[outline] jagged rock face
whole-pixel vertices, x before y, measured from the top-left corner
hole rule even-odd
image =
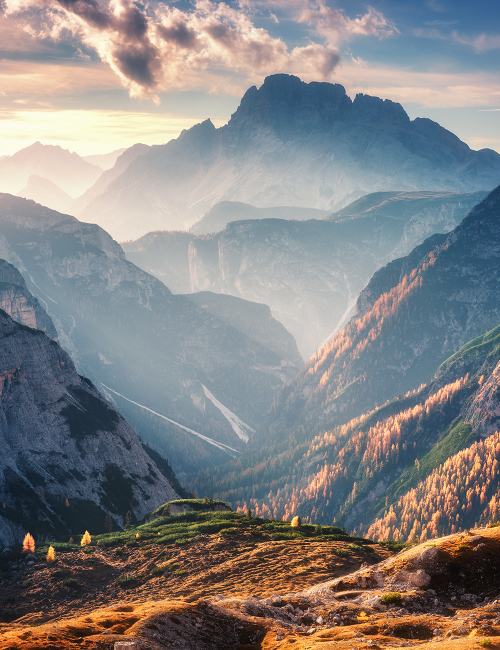
[[[140,518],[169,499],[176,498],[176,493],[143,449],[133,429],[89,382],[78,375],[71,359],[57,343],[38,330],[34,330],[13,321],[5,312],[0,311],[0,442],[2,450],[0,461],[0,499],[5,505],[0,514],[0,543],[6,545],[18,541],[22,530],[38,530],[40,535],[63,534],[67,532],[83,532],[86,526],[101,529],[107,511],[121,522],[129,508]]]
[[[41,306],[38,301],[28,290],[23,277],[16,268],[4,260],[0,260],[0,308],[4,311],[16,321],[31,328],[37,329],[43,331],[50,339],[57,340],[57,332],[51,320]]]
[[[366,95],[357,95],[354,101],[347,97],[342,86],[325,83],[305,83],[290,75],[274,75],[267,78],[260,89],[253,87],[248,90],[228,124],[218,129],[208,120],[181,134],[178,139],[152,149],[131,163],[125,171],[76,216],[97,222],[119,240],[134,239],[151,230],[183,229],[199,219],[216,203],[222,201],[239,201],[259,207],[293,206],[335,211],[366,193],[384,190],[453,190],[460,191],[491,190],[497,184],[500,171],[500,155],[490,150],[473,151],[450,132],[428,119],[411,120],[399,104]]]
[[[141,436],[171,460],[177,470],[196,469],[201,464],[210,464],[242,451],[246,444],[236,433],[234,414],[253,428],[264,418],[278,389],[295,375],[302,363],[293,338],[282,325],[273,320],[267,307],[245,303],[244,318],[233,312],[228,303],[235,300],[225,295],[199,306],[188,296],[175,296],[157,279],[125,260],[122,248],[97,225],[83,223],[19,198],[3,195],[0,199],[0,254],[19,269],[31,290],[43,304],[57,328],[60,343],[71,355],[81,373],[89,377],[120,409]],[[259,340],[248,335],[251,322],[259,322],[264,330]],[[190,430],[180,429],[162,416],[186,426]]]
[[[485,437],[492,434],[500,429],[500,362],[498,362],[494,370],[485,382],[481,386],[476,393],[473,400],[468,406],[464,413],[465,418],[481,436]]]
[[[328,221],[311,220],[303,222],[275,219],[247,220],[229,224],[219,234],[199,236],[176,232],[155,232],[123,245],[128,259],[160,279],[175,292],[214,291],[268,304],[274,316],[293,334],[303,358],[309,358],[347,319],[359,294],[375,271],[389,260],[404,254],[435,232],[449,232],[486,193],[385,192],[367,196],[330,217]]]
[[[356,317],[325,346],[316,353],[283,395],[287,403],[283,410],[290,413],[299,411],[307,418],[341,418],[361,413],[401,392],[405,392],[432,378],[437,363],[445,359],[467,341],[496,325],[500,320],[498,281],[500,274],[500,187],[492,192],[433,250],[419,259],[411,253],[398,278],[389,268],[389,273],[395,282],[391,288],[385,282],[384,293],[368,313]],[[373,288],[375,297],[381,288]],[[287,399],[290,393],[294,394],[294,399]],[[379,276],[377,283],[384,285]]]

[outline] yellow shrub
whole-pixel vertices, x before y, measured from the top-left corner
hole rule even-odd
[[[292,527],[300,527],[302,522],[301,523],[301,518],[298,516],[294,516],[296,517],[293,517],[291,524]]]

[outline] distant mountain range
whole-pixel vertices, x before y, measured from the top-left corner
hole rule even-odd
[[[0,160],[0,192],[16,193],[21,192],[25,193],[30,176],[35,175],[53,183],[61,190],[73,198],[79,196],[99,178],[103,170],[98,166],[87,162],[77,154],[53,145],[42,145],[39,141],[21,150],[11,156],[3,156]],[[46,189],[36,198],[40,200],[48,197]]]
[[[223,215],[226,220],[234,209],[234,216],[253,212],[252,220],[229,223],[220,234],[192,235],[180,232],[152,232],[136,241],[123,244],[127,259],[163,281],[173,292],[182,293],[205,290],[232,295],[270,305],[273,315],[293,334],[303,358],[309,358],[353,312],[358,295],[376,270],[391,260],[405,254],[431,234],[450,232],[487,192],[464,193],[448,192],[379,192],[362,198],[325,220],[287,221],[280,219],[254,219],[255,215],[284,212],[288,208],[260,209],[233,203],[216,204],[198,224],[217,224],[216,215]],[[293,215],[303,209],[289,209]]]
[[[0,500],[3,504],[0,519],[0,543],[7,546],[22,540],[23,532],[27,530],[44,538],[84,532],[85,528],[104,531],[105,515],[110,514],[118,525],[123,526],[125,515],[130,510],[137,519],[177,495],[170,482],[175,479],[171,471],[165,476],[141,444],[133,430],[111,404],[106,401],[89,380],[78,375],[71,359],[58,344],[35,326],[45,326],[49,335],[54,334],[54,328],[34,297],[30,296],[18,271],[0,259],[1,278],[11,278],[0,282],[0,304],[10,310],[17,323],[4,310],[0,310]]]
[[[30,291],[36,296],[54,322],[60,343],[71,355],[80,373],[86,375],[113,402],[146,442],[153,444],[169,457],[176,470],[183,472],[239,455],[245,447],[250,432],[263,421],[277,391],[296,375],[303,363],[293,338],[280,323],[273,319],[268,307],[232,297],[206,293],[190,296],[174,295],[158,280],[127,261],[120,246],[98,226],[84,223],[26,200],[8,195],[0,195],[0,256],[14,265],[22,274]]]
[[[315,353],[296,378],[279,393],[267,425],[254,436],[247,456],[192,478],[194,488],[243,508],[250,507],[261,514],[288,518],[297,513],[312,522],[334,522],[380,538],[423,539],[499,518],[500,483],[495,469],[498,459],[500,331],[499,283],[500,271],[500,186],[479,203],[449,235],[435,234],[404,258],[396,259],[375,274],[357,301],[357,313],[333,339]],[[286,457],[286,461],[278,465],[274,459]]]
[[[267,77],[260,89],[253,87],[248,90],[227,125],[218,129],[208,120],[185,131],[175,140],[153,147],[137,158],[97,196],[75,213],[81,220],[97,222],[118,240],[136,239],[149,231],[185,229],[197,221],[215,204],[222,201],[244,202],[257,207],[294,206],[335,212],[361,196],[375,191],[451,191],[468,192],[493,189],[500,181],[500,154],[488,149],[473,151],[453,134],[429,119],[410,119],[400,104],[359,93],[352,102],[341,85],[313,82],[307,84],[293,76],[280,74]]]

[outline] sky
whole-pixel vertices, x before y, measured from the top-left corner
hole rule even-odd
[[[0,156],[12,153],[38,140],[46,144],[57,144],[83,155],[103,153],[139,142],[158,145],[178,136],[181,130],[210,117],[217,127],[227,122],[248,87],[261,85],[267,74],[293,73],[305,81],[341,83],[352,98],[360,92],[400,102],[411,117],[429,117],[449,129],[474,149],[489,148],[500,151],[500,4],[495,0],[375,0],[370,3],[342,0],[263,0],[146,2],[125,0],[0,0]]]

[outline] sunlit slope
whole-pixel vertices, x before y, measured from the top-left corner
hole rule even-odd
[[[444,239],[437,235],[425,242],[401,262],[393,262],[384,270],[378,272],[360,299],[362,311],[313,356],[292,383],[281,393],[276,405],[276,420],[273,428],[278,431],[297,422],[344,422],[401,393],[411,390],[431,378],[437,365],[469,340],[496,325],[500,320],[498,279],[500,274],[500,187],[492,192]]]
[[[498,517],[500,504],[500,483],[498,475],[498,461],[500,454],[500,434],[496,432],[500,410],[500,325],[493,330],[467,344],[440,367],[433,381],[347,423],[318,434],[311,441],[295,439],[288,453],[277,454],[272,459],[244,467],[241,463],[225,476],[218,472],[211,484],[208,480],[205,487],[243,509],[249,506],[259,513],[288,518],[296,511],[310,522],[333,522],[359,532],[369,530],[369,535],[378,538],[425,539],[487,522]]]

